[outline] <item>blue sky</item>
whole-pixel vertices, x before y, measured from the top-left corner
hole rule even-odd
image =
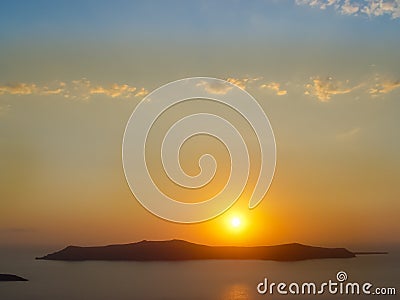
[[[113,39],[152,38],[158,38],[164,35],[189,38],[201,36],[204,40],[211,36],[223,39],[228,38],[236,38],[243,35],[252,38],[281,36],[282,34],[294,37],[301,35],[318,36],[322,33],[331,33],[332,38],[348,37],[349,32],[348,28],[360,38],[373,39],[398,33],[399,19],[393,19],[388,15],[379,16],[355,15],[344,15],[331,7],[322,10],[315,6],[297,4],[290,0],[282,1],[121,1],[43,1],[9,1],[2,4],[2,9],[0,13],[1,36],[16,39],[38,39],[45,38],[72,39],[87,38],[91,40]]]

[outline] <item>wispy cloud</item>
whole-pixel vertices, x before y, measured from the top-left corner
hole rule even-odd
[[[327,1],[321,0],[295,0],[296,4],[301,5],[308,5],[313,7],[317,7],[324,10],[325,9],[330,6],[334,5],[338,5],[340,2],[340,0],[325,0]]]
[[[368,92],[372,97],[376,97],[380,95],[387,94],[395,90],[396,89],[400,88],[400,82],[398,79],[397,81],[384,79],[385,80],[383,80],[378,77],[374,86],[370,88]]]
[[[340,7],[340,12],[343,14],[350,15],[357,14],[360,10],[360,6],[359,4],[354,2],[350,2],[350,0],[346,0]]]
[[[342,14],[349,15],[365,15],[370,17],[386,15],[390,16],[393,20],[400,17],[400,0],[295,0],[296,4],[301,5],[308,5],[312,7],[316,7],[320,9],[324,10],[331,7],[337,11]]]
[[[112,98],[121,97],[130,97],[131,95],[135,95],[135,91],[138,89],[136,87],[130,86],[126,84],[122,84],[122,85],[115,83],[108,87],[100,86],[95,86],[90,89],[90,94],[101,94],[112,97]]]
[[[38,91],[36,84],[30,83],[14,83],[10,84],[0,85],[0,95],[8,94],[15,95],[30,95]]]
[[[328,102],[332,96],[337,95],[347,94],[351,92],[355,89],[361,85],[349,87],[349,81],[347,80],[344,82],[336,80],[331,77],[325,78],[327,79],[322,79],[318,77],[314,78],[311,78],[311,83],[306,84],[305,87],[306,91],[303,94],[315,97],[322,102]]]
[[[351,138],[357,135],[361,130],[361,128],[360,127],[356,127],[354,128],[353,128],[344,132],[342,132],[336,135],[336,138],[339,140],[346,140]]]
[[[246,89],[246,85],[247,81],[242,79],[232,78],[227,78],[227,81],[238,86],[243,89]]]
[[[58,82],[54,85],[56,86],[50,85],[45,85],[39,88],[38,88],[37,92],[42,95],[60,95],[64,94],[67,84],[64,82]]]
[[[144,89],[146,88],[142,88],[140,89],[135,93],[135,97],[143,97],[147,95],[149,93],[148,90]]]
[[[207,92],[211,94],[222,95],[226,94],[233,88],[232,85],[227,84],[223,82],[219,82],[215,81],[210,82],[206,80],[203,81],[197,84],[198,87],[200,87],[204,88]],[[250,77],[234,78],[236,77],[229,77],[225,79],[226,81],[235,85],[245,90],[249,88],[251,84],[261,79],[261,77],[254,78]]]
[[[369,16],[377,16],[386,15],[384,14],[391,16],[391,18],[395,19],[400,17],[400,1],[398,0],[389,1],[375,0],[376,1],[371,0],[369,2],[368,0],[368,5],[366,5],[361,8],[361,12]]]
[[[20,82],[0,85],[0,98],[7,95],[16,96],[27,96],[32,95],[43,96],[57,96],[66,98],[72,100],[88,100],[94,97],[99,96],[108,97],[114,99],[144,98],[149,92],[145,87],[138,87],[124,83],[119,83],[101,84],[93,82],[86,78],[66,82],[60,81],[55,81],[45,84]],[[331,77],[324,78],[320,76],[311,77],[309,81],[294,85],[293,93],[301,93],[317,99],[321,102],[329,102],[334,96],[348,94],[357,89],[362,92],[372,97],[382,96],[390,93],[400,88],[400,80],[389,79],[390,77],[375,75],[375,77],[356,83],[351,84],[349,80],[338,80]],[[263,78],[241,77],[243,78],[228,77],[225,82],[209,82],[205,80],[199,83],[198,86],[205,89],[209,94],[222,95],[228,93],[233,87],[230,83],[234,84],[251,92],[257,89],[267,90],[278,96],[283,96],[288,94],[287,90],[283,88],[281,83],[273,80],[262,83],[258,82]],[[0,113],[3,113],[10,108],[0,104]],[[288,80],[286,84],[291,84]]]
[[[144,88],[139,88],[126,84],[112,83],[114,84],[104,85],[96,84],[85,78],[74,80],[68,83],[59,81],[51,84],[45,84],[41,85],[34,83],[16,83],[0,85],[0,95],[39,95],[44,96],[59,95],[71,99],[82,99],[86,100],[95,95],[102,95],[114,98],[119,98],[142,97],[148,94],[148,91]]]
[[[230,77],[226,79],[227,81],[236,85],[243,89],[247,89],[249,85],[261,79],[261,77],[258,77],[254,78],[250,77],[236,78]]]
[[[280,83],[276,82],[268,82],[270,83],[261,84],[260,87],[262,89],[268,89],[275,92],[276,95],[280,96],[287,95],[287,90],[283,89],[281,89]]]
[[[197,84],[197,88],[198,87],[204,88],[205,91],[210,94],[223,95],[227,94],[233,87],[225,82],[214,81],[210,82],[205,80]]]

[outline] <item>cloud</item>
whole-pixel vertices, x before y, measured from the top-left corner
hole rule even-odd
[[[41,95],[58,95],[63,94],[65,90],[66,84],[65,82],[59,82],[57,87],[44,86],[38,90]]]
[[[144,89],[146,88],[142,88],[137,92],[135,93],[135,97],[143,97],[147,95],[149,93],[148,90]]]
[[[11,83],[13,84],[0,85],[0,95],[8,94],[13,95],[29,95],[35,93],[38,89],[36,85],[37,84],[29,83]]]
[[[51,84],[46,84],[40,85],[33,83],[19,83],[0,85],[0,95],[30,95],[53,96],[59,95],[69,99],[81,99],[86,100],[95,95],[102,95],[114,98],[119,98],[142,97],[148,94],[148,91],[144,88],[137,89],[139,88],[126,84],[115,83],[106,85],[93,84],[89,79],[84,78],[76,80],[72,80],[70,83],[56,81]]]
[[[330,6],[335,5],[333,4],[338,5],[339,2],[340,4],[340,0],[325,0],[327,1],[321,0],[297,0],[295,1],[297,5],[308,5],[312,7],[317,7],[323,10]]]
[[[208,93],[212,94],[223,95],[228,93],[233,87],[230,85],[223,82],[215,82],[217,81],[209,82],[205,80],[196,85],[199,87],[203,87]],[[249,77],[237,78],[231,77],[227,77],[226,81],[235,85],[242,89],[246,90],[249,86],[252,83],[261,79],[261,77],[255,78]]]
[[[351,15],[356,14],[360,9],[359,5],[356,3],[351,3],[350,0],[346,0],[340,8],[340,10],[342,14]]]
[[[375,87],[370,88],[369,91],[368,91],[371,96],[375,97],[383,94],[387,94],[398,88],[400,88],[400,81],[393,81],[389,80],[379,81],[379,77],[377,80],[378,82],[373,86]]]
[[[362,7],[361,12],[369,16],[377,16],[388,15],[393,19],[399,18],[400,16],[400,1],[398,0],[390,1],[374,0],[376,1],[370,0],[366,6]]]
[[[280,84],[276,82],[271,82],[269,83],[260,85],[261,90],[262,89],[266,89],[264,88],[274,91],[278,96],[282,96],[287,94],[287,90],[282,89],[280,88]]]
[[[348,81],[344,82],[339,81],[335,80],[331,77],[323,80],[318,77],[314,78],[311,78],[312,82],[305,85],[306,90],[303,94],[308,95],[315,97],[322,102],[328,102],[332,96],[336,95],[347,94],[360,86],[348,87]]]
[[[243,89],[246,89],[246,84],[248,80],[249,79],[243,79],[231,78],[227,78],[226,81],[227,81],[238,86]]]
[[[125,83],[119,83],[101,84],[93,82],[86,78],[79,79],[66,82],[60,81],[55,81],[46,84],[18,82],[18,83],[0,84],[0,98],[7,95],[16,96],[26,96],[33,95],[45,97],[45,96],[62,97],[72,100],[88,100],[94,97],[100,96],[107,97],[114,99],[121,99],[144,98],[149,92],[145,87],[138,87]],[[400,88],[400,80],[394,80],[382,78],[375,74],[375,78],[371,78],[356,85],[350,85],[349,80],[343,81],[336,80],[330,77],[324,79],[318,76],[310,78],[310,82],[304,82],[297,87],[298,91],[315,98],[322,102],[328,102],[333,96],[347,94],[361,87],[365,87],[364,92],[373,97],[384,95]],[[243,77],[239,78],[230,77],[226,79],[229,83],[223,82],[209,82],[204,80],[198,84],[198,87],[204,88],[208,93],[218,95],[227,94],[233,87],[230,83],[237,85],[239,87],[246,90],[263,89],[269,90],[278,96],[283,96],[288,94],[287,90],[283,88],[281,83],[272,80],[264,83],[258,83],[262,78]],[[0,105],[0,113],[6,112],[10,108]]]
[[[114,83],[109,87],[97,86],[90,88],[90,94],[101,94],[112,97],[113,98],[120,97],[124,97],[126,98],[132,96],[137,89],[136,87],[130,86],[126,84],[121,84]]]
[[[66,98],[73,100],[87,100],[91,97],[90,90],[92,85],[90,81],[86,78],[82,78],[77,80],[72,80],[68,87],[65,91],[63,95]]]
[[[197,84],[198,87],[203,87],[207,93],[211,94],[224,95],[228,93],[233,87],[230,85],[224,82],[216,81],[209,82],[204,80]]]
[[[400,17],[400,0],[296,0],[296,5],[306,5],[324,10],[329,7],[333,7],[337,11],[342,14],[349,15],[365,15],[369,17],[374,17],[378,16],[387,15],[391,17],[392,19],[396,19]]]
[[[349,139],[353,137],[359,133],[361,129],[360,127],[356,127],[344,132],[340,133],[336,135],[337,139],[342,140],[344,140]]]
[[[253,77],[236,78],[230,77],[225,80],[227,81],[238,86],[243,89],[247,89],[250,84],[261,79],[261,77],[251,78]]]

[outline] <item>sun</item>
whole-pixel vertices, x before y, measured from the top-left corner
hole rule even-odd
[[[231,220],[231,226],[235,228],[237,228],[241,226],[241,222],[240,218],[236,217],[233,217]]]
[[[246,217],[240,212],[233,212],[229,214],[224,218],[224,222],[225,230],[231,234],[233,234],[236,236],[239,234],[243,234],[243,233],[248,227],[248,223]]]

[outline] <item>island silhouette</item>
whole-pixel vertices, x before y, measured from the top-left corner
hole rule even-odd
[[[22,277],[12,274],[0,274],[0,281],[28,281],[28,280]]]
[[[254,246],[250,247],[236,246],[210,246],[192,243],[187,241],[181,240],[151,241],[144,240],[136,243],[91,247],[69,246],[59,251],[36,258],[46,260],[78,261],[93,260],[118,261],[172,261],[195,260],[263,260],[286,261],[295,261],[313,259],[342,258],[354,258],[356,254],[344,248],[329,248],[309,246],[297,243],[286,244],[271,246]]]

